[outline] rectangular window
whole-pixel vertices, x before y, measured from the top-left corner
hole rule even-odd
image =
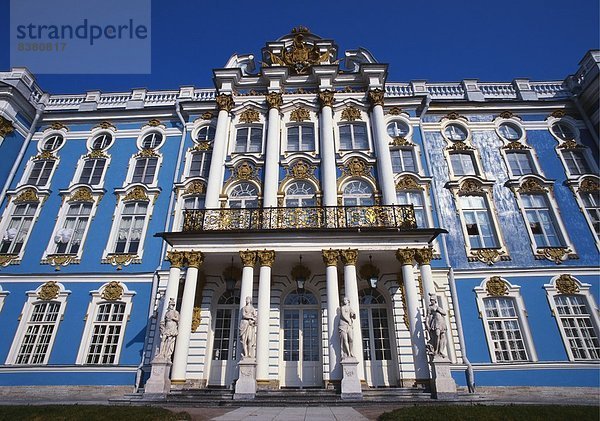
[[[80,183],[92,185],[96,185],[100,184],[106,163],[106,159],[89,159],[85,161],[83,169],[78,181]]]
[[[450,153],[450,158],[453,174],[456,176],[472,175],[476,175],[477,173],[475,169],[474,158],[472,154],[468,153]]]
[[[498,247],[498,243],[488,207],[485,198],[481,196],[461,196],[460,202],[469,242],[471,248],[493,248]]]
[[[568,346],[575,360],[579,360],[600,359],[600,346],[597,333],[595,331],[591,317],[583,297],[578,295],[558,295],[554,297],[560,325],[568,342]]]
[[[149,158],[139,158],[136,160],[133,177],[132,178],[132,183],[153,184],[158,162],[158,158],[154,157]]]
[[[188,177],[195,177],[199,176],[201,177],[208,178],[209,171],[211,158],[211,153],[207,152],[197,153],[192,154],[192,157]]]
[[[224,309],[217,309],[215,321],[215,328],[213,346],[213,360],[235,360],[236,356],[238,324],[238,310],[236,310],[226,308]]]
[[[519,176],[534,173],[529,153],[525,152],[507,152],[506,155],[509,165],[511,174],[514,176]]]
[[[528,358],[521,330],[519,318],[512,298],[484,298],[484,302],[486,319],[491,339],[491,344],[496,360],[501,362],[508,361],[527,361]]]
[[[585,210],[588,216],[593,227],[593,229],[597,236],[600,237],[600,192],[596,191],[597,192],[580,193],[582,200],[584,204]]]
[[[41,161],[35,161],[34,163],[27,181],[27,184],[38,186],[44,186],[47,184],[53,169],[55,162],[54,160],[43,160]]]
[[[262,127],[244,127],[238,129],[236,135],[236,139],[234,152],[239,153],[253,153],[262,151]]]
[[[340,149],[343,150],[368,149],[368,140],[366,124],[362,123],[354,123],[350,124],[344,124],[339,126],[340,140]]]
[[[425,228],[429,226],[427,221],[427,217],[425,212],[424,201],[423,193],[419,191],[398,191],[397,196],[398,204],[403,205],[408,205],[412,203],[418,228]]]
[[[129,253],[133,254],[137,253],[140,245],[143,239],[142,236],[146,219],[147,209],[147,203],[143,202],[135,202],[125,204],[121,217],[117,234],[117,238],[114,253]]]
[[[92,328],[92,335],[86,359],[86,364],[113,364],[117,363],[117,352],[123,328],[125,309],[125,303],[116,302],[114,303],[104,303],[98,305],[97,313]]]
[[[582,151],[574,150],[566,150],[562,152],[564,160],[570,175],[580,175],[592,172],[584,155]]]
[[[300,151],[315,151],[315,146],[314,125],[298,125],[289,127],[287,131],[287,151],[291,152]]]
[[[7,227],[6,231],[3,235],[2,241],[0,247],[0,253],[7,254],[19,254],[23,247],[33,223],[38,204],[36,203],[25,203],[16,205]]]
[[[92,203],[77,203],[69,206],[66,218],[62,228],[57,233],[54,240],[56,244],[55,253],[62,254],[77,254],[79,250],[89,221],[92,208]]]
[[[546,247],[557,247],[562,245],[562,240],[559,236],[555,218],[551,210],[548,205],[547,199],[545,195],[537,194],[522,194],[521,199],[529,227],[534,239],[537,248]]]
[[[15,364],[44,364],[49,356],[50,346],[59,321],[58,316],[61,304],[57,302],[41,302],[33,306],[30,318],[27,324],[26,331],[20,346],[15,362]]]
[[[406,171],[409,172],[417,172],[416,164],[414,156],[414,153],[412,149],[397,149],[390,151],[392,163],[393,172],[398,173]]]

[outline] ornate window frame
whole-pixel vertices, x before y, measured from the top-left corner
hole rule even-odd
[[[116,128],[113,126],[106,126],[108,128],[96,127],[92,130],[90,135],[87,140],[86,145],[88,153],[80,157],[77,166],[76,170],[70,185],[83,184],[79,182],[83,172],[86,162],[93,160],[105,159],[105,164],[101,174],[100,181],[96,184],[86,184],[94,188],[101,188],[104,184],[106,174],[111,162],[111,155],[106,152],[115,144],[116,132]],[[97,149],[93,148],[93,144],[96,138],[103,134],[111,136],[112,140],[107,146],[101,149]]]
[[[520,292],[520,286],[511,284],[508,280],[499,276],[492,276],[484,279],[479,286],[474,288],[479,315],[482,320],[490,358],[493,363],[503,363],[514,364],[539,361],[535,348],[528,321],[528,317],[524,301]],[[493,350],[493,342],[486,313],[484,298],[509,298],[513,300],[514,305],[528,359],[523,361],[498,361]]]
[[[568,184],[571,189],[589,227],[595,240],[596,246],[600,251],[600,236],[596,232],[591,218],[587,210],[582,194],[591,194],[600,192],[600,177],[596,175],[584,175],[575,180],[569,181]]]
[[[89,302],[86,314],[86,322],[76,360],[76,364],[81,365],[118,365],[127,325],[131,313],[133,296],[137,295],[135,291],[130,291],[125,283],[116,281],[112,281],[104,284],[96,290],[90,291],[91,301]],[[123,319],[121,320],[119,337],[115,354],[115,361],[109,364],[97,363],[87,363],[86,361],[89,351],[100,306],[103,304],[124,304],[125,308],[123,314]]]
[[[319,181],[315,175],[315,171],[318,167],[318,161],[309,161],[308,159],[300,158],[294,158],[296,159],[282,161],[282,166],[286,171],[287,173],[284,179],[280,182],[277,194],[279,207],[284,207],[287,189],[292,182],[304,181],[310,183],[313,187],[315,191],[315,196],[316,206],[321,206],[322,200],[322,193]]]
[[[232,112],[234,116],[231,123],[231,130],[229,130],[228,154],[231,156],[251,156],[259,159],[265,152],[266,137],[267,133],[266,126],[265,107],[251,101],[233,109]],[[245,151],[236,152],[236,144],[238,131],[245,128],[256,129],[261,129],[261,141],[260,150],[253,152]],[[245,146],[247,150],[248,142]]]
[[[39,286],[36,290],[26,292],[27,298],[22,310],[18,327],[6,360],[6,365],[17,365],[16,361],[19,354],[22,342],[27,332],[27,327],[31,322],[31,318],[35,305],[45,303],[55,302],[59,304],[58,314],[54,323],[54,329],[47,345],[47,350],[45,354],[43,362],[38,365],[44,365],[48,363],[61,321],[62,321],[66,307],[68,297],[72,292],[65,289],[64,284],[53,281],[49,281]]]
[[[198,177],[187,180],[183,183],[176,185],[176,204],[173,222],[173,229],[181,229],[183,225],[184,219],[185,201],[190,198],[199,197],[204,198],[206,191],[206,182],[202,179]]]
[[[433,207],[431,202],[430,191],[430,179],[420,177],[411,173],[397,175],[395,178],[396,194],[400,192],[409,192],[421,194],[423,202],[423,207],[424,215],[427,225],[426,227],[418,227],[421,228],[433,228],[433,215],[432,211]]]
[[[562,324],[559,319],[560,319],[556,305],[555,297],[562,294],[569,295],[577,295],[583,297],[595,330],[597,337],[600,337],[600,320],[598,307],[590,290],[592,285],[580,281],[576,278],[568,274],[562,274],[553,277],[547,285],[546,283],[543,287],[546,291],[547,298],[553,316],[556,320],[559,331],[568,357],[570,361],[587,361],[580,359],[575,359],[571,349],[568,345],[569,340]]]
[[[210,130],[210,128],[216,128],[212,123],[202,123],[192,130],[193,147],[188,148],[185,157],[184,171],[181,177],[181,181],[192,178],[208,179],[210,164],[212,157],[212,151],[214,143],[214,139],[198,139],[198,133],[204,129]],[[195,155],[203,155],[202,162],[203,160],[203,168],[206,172],[206,177],[199,175],[190,175],[192,161]]]
[[[143,126],[136,141],[139,152],[135,154],[130,158],[129,162],[127,175],[123,187],[132,184],[143,184],[151,188],[156,187],[158,184],[159,173],[162,166],[164,156],[159,150],[166,142],[167,138],[166,127],[162,124],[152,125],[148,124]],[[150,159],[155,157],[157,160],[155,172],[151,183],[134,182],[133,180],[135,169],[138,159]],[[142,143],[145,136],[152,132],[156,132],[162,134],[162,141],[154,148],[143,148]]]
[[[401,171],[394,174],[422,174],[423,170],[420,159],[421,153],[419,145],[413,142],[412,139],[414,133],[414,129],[409,119],[408,114],[403,113],[400,115],[387,115],[385,120],[386,130],[386,134],[390,139],[389,145],[390,149],[390,152],[395,151],[408,150],[412,152],[413,159],[415,163],[415,171]],[[389,135],[387,128],[390,124],[395,122],[400,122],[406,124],[409,130],[406,136],[400,136],[394,137]]]
[[[281,120],[281,140],[279,154],[284,157],[284,160],[291,160],[296,159],[298,155],[303,155],[308,158],[313,159],[319,155],[320,151],[320,124],[318,116],[318,109],[312,104],[302,101],[296,101],[296,102],[285,104],[281,107],[282,116]],[[296,125],[312,125],[314,130],[314,149],[310,151],[289,151],[287,145],[287,129]]]
[[[358,101],[348,100],[334,105],[334,116],[333,121],[334,141],[335,149],[337,154],[344,159],[345,156],[359,151],[368,156],[372,156],[374,152],[374,142],[371,122],[366,107]],[[357,124],[364,125],[367,138],[367,143],[366,148],[356,149],[357,148],[343,149],[341,143],[340,127],[349,124]]]
[[[527,133],[520,119],[516,116],[506,117],[498,116],[494,122],[496,133],[504,145],[499,149],[506,166],[509,179],[513,180],[530,175],[542,175],[541,167],[535,150],[527,144]],[[509,153],[521,153],[527,155],[531,168],[532,172],[528,174],[518,175],[513,174],[509,160]],[[516,126],[521,130],[521,135],[519,139],[513,140],[508,139],[503,136],[500,131],[500,126],[503,124],[511,124]]]
[[[63,126],[59,129],[50,127],[43,131],[36,145],[38,151],[37,155],[31,157],[27,162],[20,181],[17,186],[19,187],[27,185],[34,186],[41,190],[47,190],[50,186],[55,172],[60,162],[60,157],[57,152],[61,150],[65,146],[67,139],[67,128]],[[35,165],[40,162],[54,162],[47,181],[44,185],[28,184],[28,182]],[[52,150],[46,150],[42,147],[44,143],[50,136],[59,135],[63,137],[62,143],[56,148]]]
[[[548,129],[553,137],[557,140],[556,152],[563,165],[564,170],[566,175],[569,180],[576,179],[584,175],[598,173],[599,169],[593,157],[589,148],[581,143],[579,127],[578,121],[569,116],[566,116],[562,113],[555,113],[547,118]],[[580,174],[572,174],[567,164],[564,154],[565,151],[572,151],[579,152],[590,170],[590,173]],[[574,139],[563,139],[555,134],[552,129],[553,125],[558,123],[567,124],[573,131],[574,135]]]
[[[468,127],[468,121],[465,117],[459,116],[452,116],[452,118],[448,117],[443,118],[440,131],[447,146],[444,150],[444,153],[449,170],[449,175],[451,180],[457,180],[463,177],[481,177],[483,173],[482,170],[482,166],[478,151],[472,144],[472,132]],[[455,174],[455,170],[452,164],[451,155],[455,154],[468,154],[471,158],[475,174],[464,175],[459,175]],[[448,138],[445,132],[446,128],[451,125],[457,125],[461,127],[466,131],[467,135],[464,140],[452,140]]]

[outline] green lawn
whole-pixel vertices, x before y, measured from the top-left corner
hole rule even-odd
[[[166,421],[191,420],[191,417],[185,412],[176,414],[162,408],[150,407],[114,406],[90,405],[70,405],[26,406],[17,405],[13,406],[0,406],[0,421],[28,420],[43,421],[76,421],[80,420],[85,421],[99,420],[114,421],[126,420],[127,421]]]
[[[455,406],[421,406],[407,407],[384,413],[379,417],[379,421],[409,420],[420,421],[452,421],[456,420],[465,421],[474,420],[497,421],[548,421],[555,420],[578,421],[600,421],[600,408],[587,406],[555,406],[547,405],[533,406],[521,405],[499,406],[486,406],[482,405],[468,406],[457,405]]]

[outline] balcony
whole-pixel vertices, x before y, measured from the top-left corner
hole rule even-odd
[[[345,206],[309,207],[246,208],[242,209],[236,208],[185,210],[182,232],[233,231],[283,230],[342,229],[381,228],[403,230],[413,230],[417,228],[413,205],[393,205],[381,206],[374,206]]]

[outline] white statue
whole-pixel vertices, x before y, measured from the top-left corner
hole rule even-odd
[[[438,304],[436,295],[430,293],[430,302],[425,322],[426,328],[429,333],[429,353],[435,356],[437,355],[445,357],[444,353],[446,342],[446,321],[445,319],[446,313]]]
[[[246,297],[246,304],[242,309],[242,314],[239,329],[239,334],[242,345],[242,358],[255,358],[256,332],[256,321],[257,313],[252,304],[252,297]]]
[[[356,318],[356,314],[350,306],[350,300],[345,296],[343,300],[343,305],[340,309],[340,313],[339,330],[342,354],[342,359],[354,357],[353,352],[353,323]]]
[[[172,297],[169,301],[168,308],[164,316],[164,320],[160,322],[161,343],[159,352],[156,357],[170,362],[174,351],[175,341],[178,334],[179,312],[175,308],[175,301]]]

